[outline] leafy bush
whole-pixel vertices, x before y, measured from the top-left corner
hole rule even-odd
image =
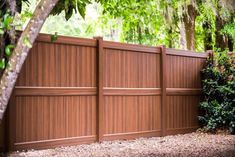
[[[224,129],[228,129],[231,133],[235,133],[235,65],[231,58],[226,53],[218,54],[216,61],[217,63],[213,64],[212,58],[208,58],[206,68],[202,70],[203,93],[205,97],[204,101],[200,103],[200,108],[202,112],[202,116],[199,116],[199,120],[205,128],[209,131],[215,131],[222,128]]]

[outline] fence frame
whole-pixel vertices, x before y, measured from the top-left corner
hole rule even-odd
[[[167,56],[169,55],[187,57],[191,57],[202,58],[204,59],[208,57],[209,52],[205,53],[197,53],[190,51],[186,51],[171,49],[167,48],[163,45],[156,47],[150,47],[138,45],[130,44],[122,44],[114,42],[104,41],[102,37],[96,37],[93,39],[85,39],[65,37],[60,36],[55,43],[58,44],[66,44],[87,46],[91,46],[96,48],[96,65],[96,89],[94,89],[96,97],[96,141],[100,142],[109,139],[114,139],[119,138],[119,135],[113,137],[109,137],[105,136],[104,125],[105,127],[104,106],[104,96],[109,95],[112,91],[108,90],[104,85],[104,50],[108,48],[145,53],[152,53],[160,55],[160,87],[157,95],[161,97],[161,113],[161,123],[160,134],[156,133],[156,130],[151,131],[147,132],[130,132],[124,135],[123,134],[123,138],[132,139],[136,137],[143,136],[149,137],[150,136],[165,136],[170,134],[174,134],[174,131],[167,130],[167,116],[166,111],[166,106],[167,96],[172,95],[201,95],[201,89],[189,88],[167,88]],[[16,150],[21,149],[30,148],[31,143],[29,142],[25,144],[15,144],[16,134],[16,108],[11,104],[15,104],[15,97],[18,95],[31,95],[35,94],[30,89],[26,90],[19,89],[17,86],[15,89],[9,104],[10,104],[10,111],[8,116],[9,120],[9,128],[6,128],[7,132],[9,131],[9,137],[8,146],[9,150]],[[50,35],[40,34],[36,41],[50,43]],[[64,142],[68,144],[70,142],[62,139],[56,144],[56,138],[54,142],[52,138],[52,146],[57,146]],[[44,148],[39,140],[39,143],[34,144],[31,148]],[[180,133],[189,132],[196,129],[190,127],[188,131],[175,131],[175,133]],[[81,142],[77,141],[71,141],[72,144],[84,143],[85,140],[81,140]],[[137,91],[133,91],[131,95],[138,93],[138,89],[134,89]],[[154,91],[147,91],[147,95],[150,93]],[[86,142],[90,143],[91,139]],[[49,147],[47,143],[46,148]],[[50,91],[47,92],[50,93]]]

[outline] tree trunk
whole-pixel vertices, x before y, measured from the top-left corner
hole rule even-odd
[[[2,119],[5,111],[7,107],[8,102],[12,92],[19,73],[24,62],[27,56],[30,49],[30,44],[33,44],[36,38],[40,31],[40,30],[46,19],[58,1],[59,0],[41,0],[35,10],[33,16],[19,38],[16,46],[14,51],[9,60],[8,64],[9,64],[5,70],[1,79],[0,88],[0,122]]]
[[[233,47],[234,43],[232,37],[228,36],[228,48],[231,53],[233,51]]]
[[[204,47],[205,53],[207,50],[211,50],[213,49],[212,42],[212,35],[210,22],[207,20],[203,23],[203,26],[204,36],[205,34],[204,39]]]
[[[232,52],[234,48],[234,43],[235,39],[234,39],[230,36],[228,36],[228,47],[230,52]],[[231,16],[229,23],[233,23],[235,19],[235,12],[234,11]],[[234,9],[235,10],[235,0],[233,1],[234,5],[233,4]]]
[[[221,18],[219,14],[216,16],[216,33],[215,31],[216,39],[216,48],[218,48],[222,51],[224,51],[228,46],[228,41],[227,36],[226,36],[222,34],[221,35],[221,31],[223,28],[225,23],[223,19]]]
[[[17,10],[16,5],[16,0],[8,0],[7,2],[9,6],[11,15],[12,16],[14,17],[16,13],[16,8]],[[10,39],[11,44],[15,45],[16,39],[16,33],[15,28],[16,27],[12,26],[12,29],[8,32]]]
[[[168,46],[170,48],[174,48],[174,46],[173,42],[174,44],[173,39],[173,29],[170,25],[170,27],[166,29],[167,34]]]
[[[197,14],[196,11],[195,7],[191,4],[187,6],[187,9],[184,8],[183,10],[186,10],[186,12],[184,12],[181,18],[181,27],[180,31],[181,37],[181,42],[182,49],[195,50],[195,19]]]

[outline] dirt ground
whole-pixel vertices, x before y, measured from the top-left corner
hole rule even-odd
[[[99,143],[95,143],[87,145],[82,145],[66,147],[61,147],[53,149],[41,150],[30,150],[23,152],[13,152],[8,154],[8,156],[13,157],[45,157],[43,156],[50,157],[50,156],[57,157],[128,157],[126,156],[135,157],[173,157],[223,157],[235,157],[235,135],[215,135],[203,133],[190,133],[190,134],[171,136],[162,137],[146,138],[140,138],[135,140],[125,141],[110,141]]]

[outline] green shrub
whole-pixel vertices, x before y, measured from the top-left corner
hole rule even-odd
[[[204,101],[200,103],[201,116],[199,116],[199,120],[205,128],[209,131],[215,131],[222,128],[224,129],[228,129],[231,133],[235,133],[235,65],[230,57],[226,53],[222,53],[217,56],[216,63],[214,64],[210,57],[209,60],[208,58],[206,67],[202,70],[202,74],[203,92],[205,98]]]

